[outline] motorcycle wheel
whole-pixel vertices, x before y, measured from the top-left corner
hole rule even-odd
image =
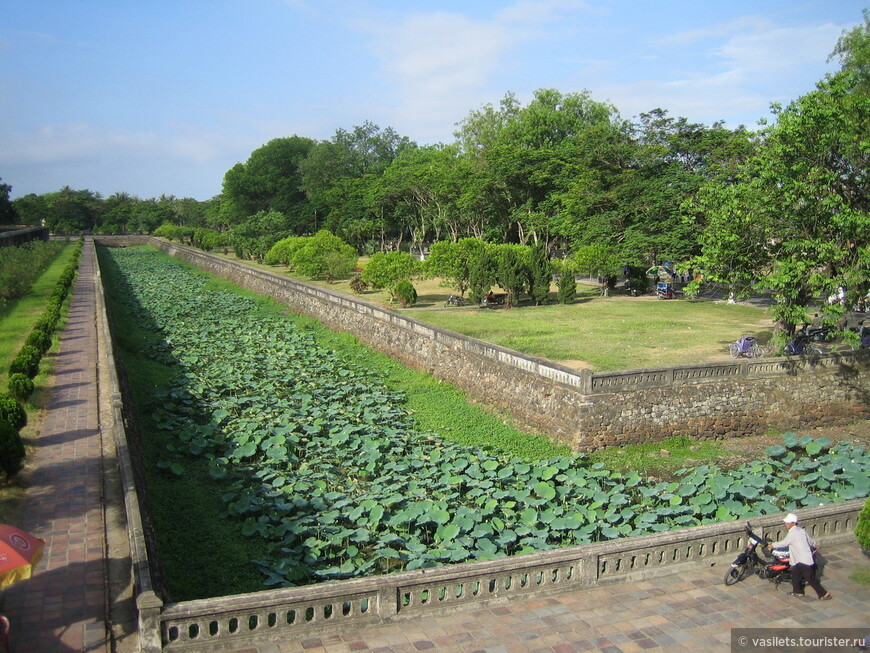
[[[727,587],[733,585],[740,581],[745,577],[749,570],[748,566],[744,564],[739,566],[730,568],[726,573],[724,577],[724,583]]]

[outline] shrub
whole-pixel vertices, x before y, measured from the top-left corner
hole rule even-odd
[[[280,240],[274,244],[266,254],[264,260],[267,265],[280,265],[290,266],[292,258],[298,250],[305,246],[307,239],[306,237],[292,236]]]
[[[574,273],[569,269],[563,270],[563,272],[559,280],[557,297],[560,304],[571,304],[575,301],[577,293],[576,282]]]
[[[4,419],[0,419],[0,469],[10,478],[14,476],[21,468],[25,454],[24,446],[18,431],[13,425]]]
[[[31,378],[21,373],[15,373],[10,376],[8,382],[8,390],[10,395],[21,402],[25,402],[33,392],[34,388],[34,384]]]
[[[28,356],[23,356],[19,354],[10,364],[8,370],[9,375],[22,374],[30,378],[34,378],[38,372],[38,360],[34,360]]]
[[[32,378],[37,375],[41,356],[40,350],[30,345],[26,345],[21,348],[19,353],[9,366],[9,375],[13,374],[20,373]]]
[[[377,289],[384,288],[395,288],[400,281],[407,280],[419,272],[421,268],[420,262],[408,253],[397,250],[387,252],[379,252],[372,255],[362,272],[362,279],[373,288]]]
[[[54,316],[43,314],[34,326],[34,330],[39,330],[51,335],[54,331],[56,324],[57,320],[51,318]]]
[[[26,412],[19,402],[13,397],[5,393],[0,393],[0,420],[5,420],[11,424],[15,429],[20,429],[26,426],[27,420]]]
[[[408,307],[414,305],[417,300],[417,293],[414,287],[410,281],[406,279],[401,279],[391,290],[391,294],[394,299],[398,300],[403,307]]]
[[[856,529],[856,539],[866,553],[870,554],[870,497],[865,502],[865,503],[858,517]]]
[[[368,284],[363,280],[361,274],[358,273],[353,277],[349,283],[349,286],[353,292],[357,294],[361,294],[365,292],[368,288]]]
[[[52,339],[51,334],[42,329],[34,329],[28,336],[25,345],[36,347],[43,355],[51,347]]]

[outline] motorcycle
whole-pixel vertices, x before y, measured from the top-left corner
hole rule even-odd
[[[813,343],[814,339],[812,334],[798,333],[790,343],[785,346],[784,353],[787,355],[805,355],[818,356],[823,354],[823,351]]]
[[[747,544],[744,550],[731,564],[724,577],[724,585],[729,586],[734,585],[752,572],[761,578],[769,580],[777,587],[782,581],[791,581],[791,572],[788,549],[773,549],[769,558],[765,548],[770,541],[767,537],[762,538],[751,531],[751,526],[748,521],[745,527],[747,537]]]

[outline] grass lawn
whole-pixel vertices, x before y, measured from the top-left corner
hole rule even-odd
[[[445,301],[455,290],[441,286],[439,279],[417,280],[413,282],[418,293],[418,301],[414,308],[402,309],[390,303],[387,291],[369,291],[361,295],[353,295],[347,279],[330,284],[305,279],[310,283],[361,298],[372,303],[390,307],[400,313],[424,322],[575,368],[585,367],[598,371],[629,369],[729,360],[728,345],[744,333],[754,333],[764,345],[772,338],[773,324],[766,309],[748,305],[709,301],[659,300],[655,296],[633,297],[618,294],[607,298],[599,297],[597,286],[578,284],[578,299],[571,305],[550,304],[536,307],[524,303],[509,310],[501,307],[486,309],[444,306]],[[281,274],[283,268],[261,265],[259,267]],[[555,286],[551,295],[555,301]]]

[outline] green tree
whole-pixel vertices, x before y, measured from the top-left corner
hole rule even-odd
[[[47,212],[44,218],[45,224],[53,233],[66,235],[83,233],[92,231],[96,223],[101,201],[100,195],[87,190],[74,190],[67,185],[58,192],[45,195]]]
[[[528,284],[530,295],[536,306],[548,302],[552,276],[552,268],[546,248],[542,242],[538,242],[531,246],[528,271],[529,275]]]
[[[847,305],[853,305],[870,290],[870,201],[868,171],[870,167],[870,146],[866,137],[870,130],[870,94],[861,89],[861,77],[847,70],[820,82],[816,90],[800,98],[779,113],[777,122],[751,166],[752,182],[759,185],[762,205],[778,216],[772,247],[775,261],[764,279],[764,285],[779,301],[772,311],[781,328],[787,331],[805,320],[805,306],[812,298],[827,298],[841,285],[847,288]],[[844,308],[841,304],[828,305],[823,302],[824,320],[832,324],[841,318]]]
[[[469,287],[472,268],[481,257],[487,256],[487,244],[478,238],[463,238],[456,242],[439,241],[432,244],[427,258],[424,267],[429,276],[442,278],[442,286],[455,288],[463,298]]]
[[[221,197],[224,213],[231,224],[235,224],[253,214],[272,211],[284,214],[293,233],[300,235],[309,230],[313,224],[313,211],[309,206],[306,195],[302,188],[301,164],[315,145],[314,140],[297,136],[274,139],[254,151],[244,164],[238,163],[225,173]]]
[[[863,23],[843,32],[830,58],[840,58],[842,70],[855,74],[858,79],[857,84],[863,92],[870,90],[870,9],[864,8],[863,13]]]
[[[16,224],[18,221],[18,215],[15,206],[9,198],[12,188],[11,186],[5,183],[0,178],[0,225],[7,224]]]
[[[236,255],[240,258],[263,260],[268,252],[275,243],[293,233],[291,220],[284,214],[276,211],[260,211],[232,227],[229,233],[229,238]]]
[[[45,196],[31,193],[13,200],[13,206],[18,216],[18,221],[24,225],[41,225],[48,215],[50,210]]]
[[[574,270],[586,272],[593,276],[597,276],[599,282],[601,295],[609,296],[609,278],[617,273],[621,266],[622,262],[621,256],[616,249],[603,245],[586,245],[578,248],[571,254],[569,264]]]
[[[574,270],[567,264],[563,264],[560,277],[558,283],[558,287],[557,298],[560,304],[571,304],[575,301],[577,293],[577,288]]]
[[[498,260],[496,251],[498,246],[487,243],[485,248],[481,255],[470,260],[468,276],[468,286],[469,300],[475,304],[479,304],[492,287],[498,283]]]
[[[305,238],[303,244],[292,254],[290,262],[294,270],[303,275],[316,279],[321,278],[331,283],[334,279],[345,276],[355,267],[358,260],[357,250],[327,230],[320,230],[313,236]]]
[[[696,197],[683,207],[687,215],[686,221],[693,228],[701,227],[699,239],[702,252],[688,260],[687,267],[701,274],[701,279],[693,280],[683,289],[688,296],[695,296],[703,285],[724,284],[728,289],[729,303],[747,297],[755,287],[760,277],[772,264],[770,243],[774,237],[775,220],[764,202],[759,201],[757,191],[751,183],[735,184],[715,181],[701,188]]]
[[[362,280],[374,289],[394,288],[399,281],[409,280],[421,271],[421,265],[419,261],[408,253],[403,251],[396,250],[387,252],[377,252],[372,255],[362,271]]]
[[[529,275],[529,248],[526,246],[509,244],[495,246],[497,264],[496,271],[497,284],[507,293],[505,307],[509,309],[518,303],[521,295],[527,290]]]
[[[338,129],[331,140],[317,143],[300,164],[301,186],[312,206],[316,219],[346,240],[362,248],[366,240],[377,237],[383,242],[398,235],[393,232],[389,208],[378,200],[382,190],[378,188],[378,180],[391,163],[405,151],[417,146],[406,137],[402,137],[391,127],[383,129],[367,121],[349,131]]]

